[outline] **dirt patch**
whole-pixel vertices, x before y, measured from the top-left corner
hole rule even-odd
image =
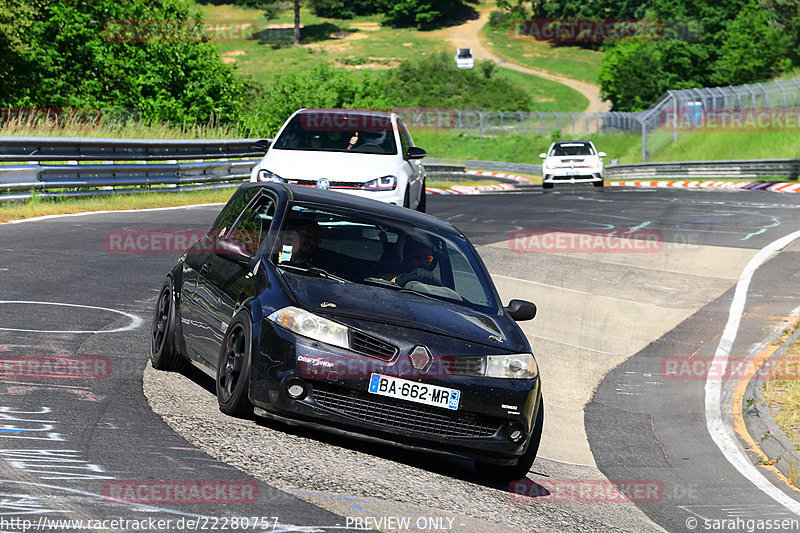
[[[234,63],[237,57],[248,54],[243,50],[235,50],[233,51],[225,52],[221,54],[222,59],[223,63]]]
[[[332,38],[338,40],[359,40],[363,39],[368,38],[368,35],[360,32],[356,32],[340,31],[341,32],[336,32],[332,34]]]
[[[373,32],[371,31],[376,31],[380,30],[380,22],[358,22],[356,23],[350,23],[351,27],[359,30]]]

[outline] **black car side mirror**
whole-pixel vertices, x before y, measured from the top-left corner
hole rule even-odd
[[[529,301],[512,299],[509,303],[507,307],[505,308],[511,317],[516,321],[524,321],[533,319],[536,315],[537,311],[537,306]]]
[[[410,146],[404,158],[411,160],[412,159],[420,159],[424,158],[427,154],[426,150],[415,146]]]
[[[244,266],[249,264],[250,260],[253,256],[242,243],[225,239],[219,239],[216,243],[215,254],[227,260]]]
[[[263,139],[256,141],[252,144],[252,148],[257,151],[261,151],[266,152],[269,148],[272,142],[272,139]]]

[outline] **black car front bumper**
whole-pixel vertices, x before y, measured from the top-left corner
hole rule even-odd
[[[541,401],[540,380],[511,380],[464,376],[407,376],[396,372],[404,353],[391,361],[382,361],[345,350],[320,344],[263,322],[261,353],[253,354],[250,399],[261,416],[358,438],[483,462],[505,465],[516,464],[518,458],[526,450]],[[373,371],[406,379],[461,390],[461,402],[457,411],[368,393],[369,379]],[[331,360],[355,362],[347,366],[320,364],[312,368],[298,363],[298,357],[324,363]],[[511,438],[516,429],[520,434]]]

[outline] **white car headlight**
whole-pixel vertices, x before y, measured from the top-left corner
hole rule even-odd
[[[346,326],[298,308],[290,306],[274,312],[267,317],[270,321],[296,334],[321,342],[349,349],[349,330]]]
[[[528,353],[520,353],[522,354],[500,355],[491,355],[486,357],[486,377],[502,378],[509,379],[535,379],[538,375],[538,367],[532,354]]]
[[[387,175],[367,182],[362,185],[362,189],[373,191],[383,191],[394,190],[397,186],[397,178],[392,175]]]
[[[257,174],[257,180],[267,182],[279,182],[284,183],[287,181],[280,176],[266,169],[260,169]]]

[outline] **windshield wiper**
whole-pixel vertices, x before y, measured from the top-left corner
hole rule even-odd
[[[288,264],[281,264],[277,267],[303,273],[310,273],[323,278],[330,279],[344,283],[353,283],[349,280],[338,276],[318,267],[312,267],[306,268]]]

